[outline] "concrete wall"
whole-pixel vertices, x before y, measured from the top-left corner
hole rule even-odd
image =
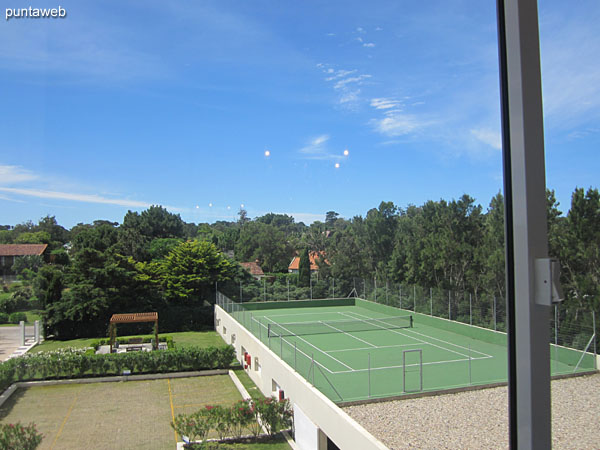
[[[243,327],[219,306],[215,306],[215,314],[217,321],[217,330],[227,343],[232,343],[232,334],[236,334],[233,344],[235,348],[238,360],[242,361],[243,355],[242,348],[252,356],[252,366],[245,370],[265,396],[273,394],[273,386],[279,386],[293,405],[297,405],[308,419],[325,434],[341,449],[359,449],[363,450],[380,449],[387,449],[384,445],[376,439],[335,404],[315,388],[270,350],[252,334]],[[298,444],[305,442],[301,448],[317,448],[323,450],[323,439],[319,439],[320,444],[315,447],[307,442],[314,442],[314,437],[306,436],[307,440],[303,437],[297,439]],[[261,369],[255,363],[257,357]]]

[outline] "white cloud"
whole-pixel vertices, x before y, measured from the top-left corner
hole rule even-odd
[[[324,134],[310,140],[308,144],[300,149],[299,151],[303,156],[304,159],[321,160],[340,160],[344,157],[340,154],[334,154],[330,152],[327,146],[330,136],[325,134]]]
[[[39,198],[74,201],[89,203],[110,204],[120,206],[146,208],[151,206],[153,204],[144,202],[126,199],[109,198],[93,194],[82,194],[62,192],[37,189],[9,188],[0,187],[0,191],[14,194]]]
[[[400,106],[400,102],[394,99],[386,98],[373,98],[370,103],[370,105],[376,109],[383,110],[391,109],[392,108],[396,109]]]
[[[370,48],[375,47],[375,44],[373,43],[363,43],[363,47],[367,47]]]
[[[334,89],[338,90],[346,88],[348,84],[354,84],[352,83],[360,84],[363,82],[362,81],[371,77],[371,75],[365,74],[364,75],[360,75],[356,77],[351,77],[342,79],[336,82],[334,86]]]
[[[342,78],[355,73],[358,71],[356,70],[339,70],[336,72],[332,69],[330,68],[324,71],[329,74],[333,73],[335,74],[331,76],[327,78],[326,77],[326,81],[333,81],[337,79]]]
[[[10,184],[17,183],[34,180],[38,178],[38,176],[27,170],[19,166],[0,165],[0,184]]]
[[[483,143],[495,149],[502,150],[501,137],[500,132],[486,128],[481,128],[479,129],[471,129],[470,131],[472,136]]]
[[[410,134],[422,128],[427,125],[425,122],[420,122],[415,116],[407,114],[395,113],[380,119],[372,119],[370,122],[377,132],[390,137],[395,137]]]

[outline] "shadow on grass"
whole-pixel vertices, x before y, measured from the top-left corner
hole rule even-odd
[[[27,390],[19,387],[4,404],[0,408],[0,421],[3,421],[11,412],[14,407],[24,396]]]

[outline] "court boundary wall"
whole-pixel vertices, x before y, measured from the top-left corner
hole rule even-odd
[[[293,405],[297,405],[319,429],[341,448],[358,448],[366,450],[382,450],[387,448],[364,428],[333,402],[308,382],[290,366],[273,352],[220,306],[215,305],[216,331],[221,335],[225,342],[234,346],[237,359],[243,363],[244,351],[252,357],[250,367],[245,370],[252,380],[265,396],[275,395],[274,386],[278,386]],[[315,306],[314,301],[291,301],[284,303],[291,307],[295,303],[301,302],[303,306]],[[260,309],[273,309],[275,302],[260,302],[265,306]],[[345,301],[344,305],[354,305],[354,299],[339,299]],[[332,303],[328,299],[326,305],[337,306]],[[242,305],[247,307],[250,303]]]

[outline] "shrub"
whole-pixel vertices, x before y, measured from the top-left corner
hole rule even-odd
[[[292,424],[292,412],[288,400],[277,401],[274,397],[269,398],[262,398],[255,400],[253,405],[261,419],[262,423],[266,430],[270,435],[273,435],[284,429],[290,428]]]
[[[0,324],[4,324],[9,323],[9,315],[6,313],[0,312]]]
[[[27,317],[25,313],[23,312],[14,312],[10,314],[9,318],[9,322],[13,324],[19,324],[20,321],[26,321]]]
[[[210,417],[203,409],[190,415],[181,414],[175,417],[174,421],[171,424],[174,430],[182,436],[186,436],[191,441],[204,440],[211,428],[209,423]]]
[[[36,429],[35,424],[32,423],[26,426],[16,423],[18,424],[0,424],[0,448],[4,449],[27,450],[32,450],[37,448],[41,442],[43,437]]]
[[[0,363],[0,391],[5,389],[11,384],[16,381],[54,379],[80,377],[85,375],[92,376],[121,375],[124,369],[128,369],[135,373],[148,373],[203,370],[229,367],[233,360],[235,352],[232,346],[215,348],[202,348],[194,347],[169,351],[135,352],[102,355],[98,354],[89,354],[87,349],[76,349],[68,348],[50,352],[28,353],[18,358],[14,358]]]

